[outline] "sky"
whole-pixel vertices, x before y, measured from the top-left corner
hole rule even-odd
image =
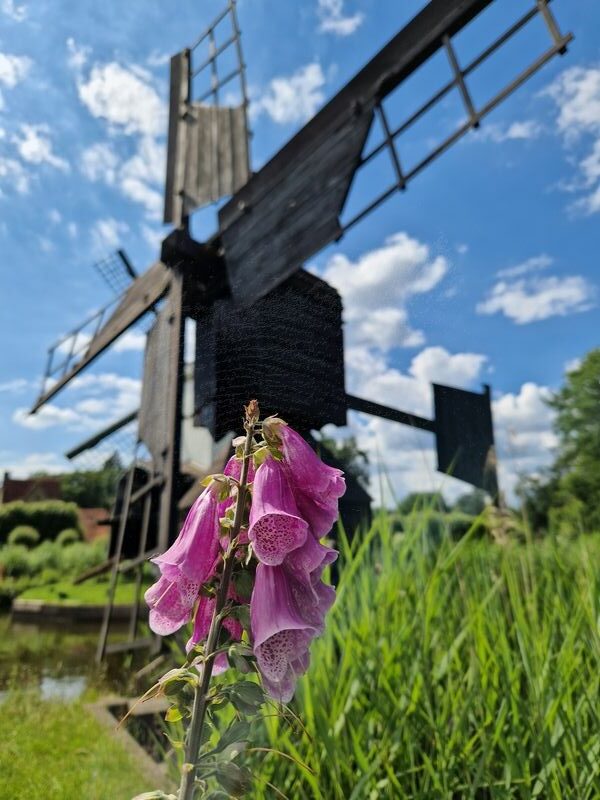
[[[576,36],[565,57],[556,57],[472,131],[342,239],[319,253],[306,265],[338,288],[344,301],[347,391],[423,416],[432,415],[431,381],[476,390],[491,383],[501,486],[510,498],[520,477],[541,471],[551,460],[556,441],[547,400],[587,351],[598,346],[598,262],[600,191],[600,6],[593,0],[551,3],[562,30]],[[139,405],[144,326],[134,329],[34,417],[27,413],[38,393],[48,346],[115,296],[91,265],[122,246],[139,273],[153,262],[168,228],[161,225],[166,141],[169,56],[190,44],[221,9],[222,2],[103,1],[0,0],[0,338],[0,469],[16,476],[74,468],[62,456],[70,447]],[[420,0],[240,0],[238,6],[250,99],[251,165],[256,171],[425,4]],[[375,496],[384,485],[385,500],[416,490],[442,489],[450,498],[468,490],[468,485],[436,473],[432,435],[355,413],[339,436],[354,434],[370,454]],[[538,19],[468,80],[476,104],[483,104],[550,44]],[[465,119],[457,91],[398,141],[401,160],[409,168]],[[530,7],[530,0],[497,0],[454,39],[457,55],[463,66]],[[451,76],[442,52],[405,83],[384,106],[392,125],[407,117]],[[347,214],[369,199],[391,171],[389,162],[379,162],[352,187]],[[200,240],[216,231],[216,209],[211,207],[195,213],[191,231]]]

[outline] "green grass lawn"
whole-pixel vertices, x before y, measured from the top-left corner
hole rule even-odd
[[[112,800],[128,800],[137,794],[155,788],[149,784],[140,767],[96,720],[79,703],[65,704],[39,701],[34,693],[12,693],[0,705],[0,800]]]
[[[18,596],[23,599],[42,600],[48,602],[70,604],[102,604],[106,602],[109,584],[107,580],[101,581],[94,581],[90,580],[77,585],[64,581],[37,587],[31,587]],[[133,602],[135,583],[126,583],[122,580],[118,583],[115,598],[115,604],[127,604]]]

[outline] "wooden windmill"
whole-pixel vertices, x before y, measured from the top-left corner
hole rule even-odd
[[[166,548],[176,535],[186,487],[181,458],[183,424],[202,426],[217,440],[239,427],[241,404],[256,395],[264,412],[280,412],[302,432],[328,424],[345,425],[348,408],[421,428],[435,434],[439,469],[497,494],[489,387],[482,394],[434,385],[435,420],[426,419],[345,393],[341,302],[337,291],[301,266],[329,243],[337,241],[394,193],[405,190],[412,179],[471,129],[555,55],[564,53],[572,37],[561,33],[546,0],[531,0],[531,8],[465,64],[460,63],[453,39],[490,5],[508,4],[507,0],[432,0],[401,30],[260,170],[252,174],[249,165],[247,94],[235,0],[229,0],[225,9],[195,43],[171,58],[170,109],[164,221],[175,226],[163,242],[159,259],[140,275],[130,275],[131,282],[110,309],[100,314],[92,338],[70,352],[57,370],[51,357],[34,413],[151,309],[156,316],[147,340],[141,405],[138,414],[138,438],[150,454],[149,464],[133,464],[122,483],[114,515],[113,560],[110,594],[97,655],[157,643],[137,636],[138,606],[134,610],[127,642],[107,643],[114,591],[120,574],[136,569],[139,589],[143,562],[155,552]],[[533,20],[541,20],[549,35],[549,46],[483,104],[477,106],[469,89],[469,78]],[[454,131],[415,164],[405,165],[399,149],[403,134],[453,91],[459,93],[466,116]],[[447,55],[448,77],[409,118],[393,125],[386,110],[388,101],[406,79],[441,51]],[[387,154],[389,183],[363,206],[347,213],[348,196],[354,180],[382,154]],[[184,383],[184,319],[196,320],[196,347],[192,414],[182,422]],[[189,217],[197,208],[230,196],[218,213],[218,230],[207,242],[197,242],[189,234]],[[223,75],[218,68],[224,55],[233,53],[234,65]],[[230,89],[237,82],[239,102],[226,102]],[[380,140],[370,144],[376,119],[382,133]]]

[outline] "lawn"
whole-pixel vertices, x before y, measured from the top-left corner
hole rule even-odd
[[[51,702],[40,702],[34,693],[21,693],[11,692],[0,706],[0,800],[82,800],[129,800],[138,793],[152,789],[141,768],[94,718],[78,703],[68,705]]]
[[[109,584],[108,580],[91,580],[75,585],[66,581],[29,588],[19,595],[19,599],[26,599],[37,600],[55,603],[74,604],[104,604],[107,599]],[[133,602],[135,591],[135,583],[120,580],[117,586],[115,597],[115,604],[128,604]]]

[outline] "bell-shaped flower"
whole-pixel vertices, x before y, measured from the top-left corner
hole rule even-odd
[[[150,608],[149,620],[151,629],[161,635],[174,632],[189,619],[201,585],[213,576],[219,555],[219,536],[220,532],[217,501],[218,485],[214,483],[206,488],[190,509],[179,536],[167,551],[151,560],[159,566],[161,574],[160,580],[146,591],[145,598]]]
[[[292,489],[300,515],[306,519],[314,536],[319,539],[330,531],[338,516],[338,500],[344,494],[346,487],[342,471],[324,464],[307,442],[285,422],[276,418],[272,418],[264,421],[263,428],[267,437],[275,436],[281,443],[284,464],[288,472]]]
[[[313,638],[323,633],[325,616],[335,599],[335,590],[320,580],[323,569],[337,557],[336,551],[321,545],[310,535],[303,546],[289,553],[282,564],[278,566],[258,565],[250,607],[253,647],[266,691],[274,698],[282,702],[288,702],[294,694],[297,678],[306,672],[309,662],[309,646]]]
[[[264,564],[274,566],[282,563],[287,554],[302,546],[306,541],[308,530],[308,524],[299,514],[288,480],[287,472],[281,463],[269,456],[257,469],[254,481],[252,503],[250,514],[248,536],[258,559]]]

